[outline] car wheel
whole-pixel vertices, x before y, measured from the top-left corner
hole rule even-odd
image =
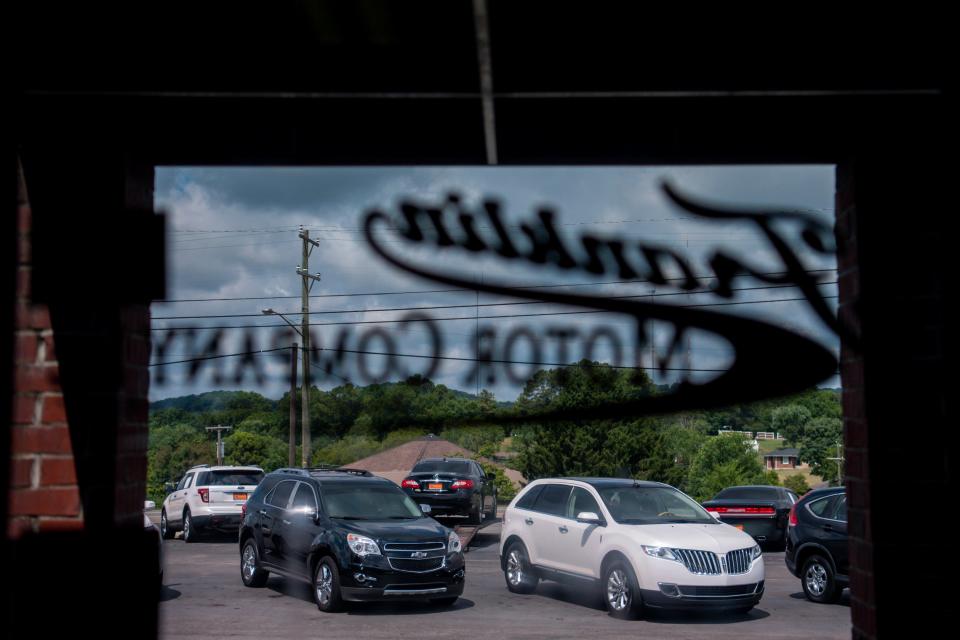
[[[639,590],[638,583],[631,567],[624,560],[614,560],[606,569],[602,580],[604,601],[609,614],[615,618],[627,620],[640,617],[643,605]]]
[[[313,587],[314,598],[319,610],[326,612],[335,612],[341,609],[343,603],[340,590],[338,569],[333,559],[328,556],[321,559],[314,570]]]
[[[490,513],[488,515],[488,519],[495,520],[497,516],[497,496],[495,492],[492,497],[492,504]]]
[[[269,572],[260,567],[259,556],[255,540],[251,538],[245,544],[241,553],[241,576],[244,586],[258,588],[265,586],[269,576]]]
[[[482,523],[483,517],[483,513],[482,498],[476,505],[471,508],[469,515],[469,522],[472,524],[478,524]]]
[[[505,581],[510,592],[526,594],[534,591],[539,581],[539,577],[534,572],[530,564],[527,551],[522,543],[514,542],[507,548],[504,572]]]
[[[438,598],[429,600],[430,603],[441,607],[451,607],[458,599],[457,595],[452,597]]]
[[[837,585],[831,564],[823,556],[813,555],[805,562],[801,574],[801,581],[805,595],[811,601],[819,603],[828,603],[838,601],[841,591]]]
[[[175,533],[169,525],[165,509],[161,511],[160,529],[162,538],[168,540],[174,537]]]
[[[184,510],[182,524],[183,540],[187,543],[191,543],[196,541],[197,535],[194,529],[190,510],[188,508]]]

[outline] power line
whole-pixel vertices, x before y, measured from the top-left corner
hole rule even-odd
[[[235,353],[200,357],[173,361],[169,361],[158,363],[152,363],[147,366],[159,366],[174,364],[196,362],[230,357],[248,355],[254,355],[285,350],[287,350],[291,347],[279,347],[281,348],[263,349],[254,351],[240,352]]]
[[[352,313],[367,313],[430,310],[505,306],[540,304],[556,304],[551,302],[541,301],[520,301],[518,302],[503,302],[493,303],[400,307],[376,309],[349,309],[316,311],[310,312],[311,315]],[[245,314],[218,314],[183,316],[158,316],[151,319],[155,320],[192,319],[219,318],[261,317],[263,313],[249,313]],[[607,296],[606,299],[629,299],[706,294],[712,292],[708,290],[697,291],[660,293],[638,294],[615,296]],[[731,291],[750,291],[789,288],[795,288],[801,286],[794,284],[787,285],[774,285],[754,287],[732,288]],[[284,311],[282,315],[302,315],[304,312]],[[837,284],[837,280],[817,283],[817,286]]]
[[[455,288],[442,289],[397,291],[324,294],[317,294],[309,296],[313,298],[350,297],[394,295],[404,295],[474,291],[473,289]],[[300,299],[300,295],[283,295],[279,296],[201,298],[155,300],[157,304],[193,302],[246,301],[288,299]],[[532,290],[552,288],[596,286],[615,284],[635,284],[650,283],[650,279],[636,279],[634,280],[619,280],[582,283],[560,283],[519,287],[516,291]],[[810,270],[804,271],[810,274],[830,272],[837,272],[836,268]],[[697,275],[693,277],[698,280],[716,280],[716,276]],[[769,276],[783,275],[788,272],[770,272],[756,275]],[[683,277],[665,278],[667,282],[687,280]]]
[[[286,327],[286,324],[275,323],[276,324],[192,326],[152,327],[150,331],[229,329]],[[620,311],[595,310],[585,311],[550,312],[521,314],[509,314],[481,316],[478,319],[491,319],[575,315],[606,313],[625,313]],[[696,308],[784,302],[808,301],[803,297],[779,299],[684,305],[670,305],[676,308]],[[319,323],[308,323],[308,327],[329,326],[403,323],[422,322],[424,319],[410,318],[401,319],[354,321],[342,321]],[[476,320],[477,316],[462,316],[458,317],[429,318],[430,322],[468,320]],[[836,299],[838,295],[821,296],[826,299]],[[647,296],[636,296],[642,298]]]

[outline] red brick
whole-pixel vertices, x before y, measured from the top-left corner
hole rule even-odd
[[[12,460],[11,477],[11,488],[17,489],[21,488],[28,487],[32,484],[32,473],[34,462],[34,458],[17,458]]]
[[[15,379],[15,390],[19,392],[31,392],[60,391],[58,371],[56,367],[49,366],[27,365],[21,365],[16,367]]]
[[[16,335],[15,342],[15,362],[19,364],[31,364],[35,363],[37,359],[38,339],[35,333],[20,332]]]
[[[18,236],[18,259],[21,264],[31,262],[31,244],[29,236]]]
[[[22,302],[17,304],[15,326],[21,329],[51,329],[51,323],[48,308],[44,305],[36,305]]]
[[[24,515],[77,516],[80,512],[80,502],[77,487],[53,488],[13,490],[10,494],[10,514],[14,516]]]
[[[45,344],[45,363],[55,363],[57,360],[55,349],[55,343],[52,335],[47,335],[42,338]]]
[[[30,266],[20,265],[17,270],[16,293],[16,297],[27,299],[30,297],[31,287],[31,279],[32,275]]]
[[[69,430],[65,425],[56,427],[13,427],[12,432],[12,452],[17,453],[35,453],[66,454],[73,453],[70,439]]]
[[[17,215],[18,213],[18,231],[21,233],[28,233],[31,229],[31,209],[29,205],[22,205],[18,207]]]
[[[17,517],[8,519],[7,536],[11,539],[18,539],[27,533],[32,532],[33,528],[32,519],[25,517]]]
[[[14,409],[13,414],[13,423],[16,425],[30,425],[34,423],[35,419],[35,410],[37,399],[36,395],[19,395],[14,395],[13,402]]]
[[[79,518],[41,518],[38,522],[38,527],[40,532],[75,531],[79,531],[83,529],[84,525],[83,520]]]
[[[77,481],[76,475],[75,462],[73,457],[67,458],[43,458],[40,462],[41,468],[40,482],[41,486],[59,485],[76,485]]]
[[[59,394],[48,395],[44,397],[41,415],[41,422],[45,424],[58,423],[64,423],[67,419],[63,396]]]

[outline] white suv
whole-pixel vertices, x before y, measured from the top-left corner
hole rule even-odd
[[[541,479],[530,483],[507,507],[503,520],[500,543],[500,559],[508,590],[519,593],[533,592],[540,578],[600,585],[608,611],[617,618],[638,618],[644,606],[656,608],[704,608],[748,611],[761,600],[764,587],[764,567],[761,551],[751,536],[716,519],[691,498],[667,484],[612,478]]]
[[[165,499],[162,506],[160,530],[165,539],[172,539],[177,531],[182,529],[184,542],[194,542],[203,530],[238,531],[241,520],[243,507],[264,476],[262,468],[250,466],[215,466],[201,465],[189,469],[180,480],[177,486]]]

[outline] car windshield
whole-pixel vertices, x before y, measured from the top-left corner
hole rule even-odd
[[[669,487],[635,486],[598,488],[601,498],[615,521],[624,524],[651,524],[684,523],[719,524],[715,519],[693,500],[675,489]]]
[[[421,510],[409,497],[398,488],[386,486],[371,487],[367,484],[324,484],[322,491],[322,500],[328,517],[355,520],[386,520],[411,519],[424,517]]]
[[[202,473],[197,484],[203,486],[258,485],[263,478],[263,472],[258,470],[215,470]]]
[[[461,475],[469,475],[471,470],[470,464],[465,461],[426,461],[418,463],[413,469],[411,473],[449,473]]]

